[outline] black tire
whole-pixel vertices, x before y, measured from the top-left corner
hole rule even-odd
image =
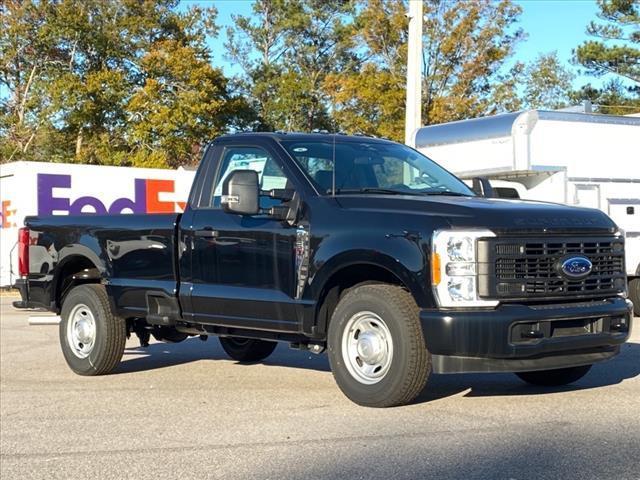
[[[258,362],[265,359],[271,355],[277,346],[277,342],[266,341],[257,339],[244,338],[238,337],[218,337],[222,347],[231,358],[239,362],[247,363]]]
[[[533,385],[550,387],[568,385],[584,377],[591,370],[591,365],[587,365],[560,369],[525,372],[517,372],[515,373],[519,378],[525,382]]]
[[[431,371],[431,356],[426,348],[419,317],[419,310],[410,293],[398,286],[379,284],[369,284],[355,287],[349,290],[342,296],[331,317],[328,334],[328,355],[333,375],[339,387],[346,396],[359,405],[371,407],[389,407],[402,405],[410,402],[417,397],[424,388]],[[360,334],[354,322],[361,314],[373,319],[373,330],[378,319],[382,320],[391,339],[392,351],[386,371],[381,378],[374,379],[375,383],[365,383],[349,370],[355,368],[347,353],[343,354],[343,339],[347,342],[347,336],[353,336],[357,343]],[[354,360],[359,366],[365,363],[358,357]],[[372,312],[376,316],[372,318],[368,312]]]
[[[635,278],[629,282],[629,298],[632,302],[634,306],[633,312],[635,316],[640,316],[640,278]]]
[[[73,288],[64,299],[61,312],[61,321],[59,329],[60,343],[66,362],[76,374],[90,376],[108,374],[116,368],[123,356],[126,340],[126,327],[125,320],[113,314],[105,288],[101,285],[95,284],[85,284]],[[80,311],[85,307],[93,317],[95,324],[95,338],[93,346],[86,356],[79,355],[70,343],[69,332],[69,323],[72,322],[71,315],[76,309]]]

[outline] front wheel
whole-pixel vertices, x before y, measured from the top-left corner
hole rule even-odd
[[[277,346],[276,342],[267,341],[256,339],[237,337],[218,337],[222,347],[229,356],[236,361],[249,363],[263,360],[270,356]]]
[[[632,302],[634,306],[634,312],[635,316],[640,316],[640,278],[635,278],[629,282],[628,289],[629,287],[629,297]]]
[[[66,361],[71,369],[77,374],[89,376],[107,374],[114,370],[119,363],[123,355],[126,341],[126,327],[124,319],[117,316],[112,312],[107,294],[104,286],[96,284],[85,284],[73,288],[65,298],[61,310],[61,321],[59,329],[60,344]]]
[[[587,365],[583,366],[573,367],[560,369],[525,372],[517,372],[516,375],[522,380],[530,384],[540,386],[563,386],[574,382],[585,376],[591,368],[591,365]]]
[[[389,407],[410,403],[423,389],[431,370],[431,357],[426,348],[423,333],[420,325],[418,308],[409,292],[398,286],[378,284],[371,284],[352,288],[341,298],[331,318],[328,335],[328,353],[332,371],[337,384],[346,396],[359,405],[373,407]]]

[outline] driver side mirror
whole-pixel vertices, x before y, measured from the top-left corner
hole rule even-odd
[[[479,196],[487,198],[494,198],[495,196],[494,190],[489,181],[486,177],[474,177],[472,180],[472,190]]]
[[[230,173],[223,182],[222,191],[221,204],[225,212],[243,215],[256,215],[260,212],[259,203],[259,197],[260,193],[258,173],[253,170],[245,169],[247,170],[236,170]]]

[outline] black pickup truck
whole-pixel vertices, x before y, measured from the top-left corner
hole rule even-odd
[[[144,346],[152,335],[158,340],[177,342],[192,336],[218,336],[225,351],[239,362],[256,362],[272,354],[278,340],[318,354],[326,349],[336,382],[349,398],[361,405],[381,407],[408,403],[422,391],[431,373],[514,372],[524,381],[539,385],[563,385],[585,376],[592,364],[614,357],[630,334],[632,305],[626,298],[624,239],[614,223],[600,211],[539,202],[486,198],[418,152],[398,143],[361,136],[318,134],[251,133],[220,136],[205,149],[184,214],[27,217],[19,241],[21,279],[17,283],[23,300],[14,303],[17,308],[43,308],[61,314],[60,343],[70,369],[81,375],[107,374],[119,365],[128,335],[137,334]]]

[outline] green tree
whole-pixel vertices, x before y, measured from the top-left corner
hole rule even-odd
[[[598,0],[600,11],[597,16],[605,23],[597,23],[593,21],[587,26],[587,34],[598,38],[598,40],[589,40],[578,46],[574,53],[576,61],[586,68],[587,73],[597,76],[601,76],[609,73],[620,76],[640,85],[640,2],[636,0]]]
[[[514,77],[499,72],[524,33],[514,26],[521,9],[509,0],[495,2],[488,0],[462,0],[455,2],[440,0],[426,0],[424,13],[423,120],[425,124],[443,122],[504,111],[519,104]],[[355,52],[361,56],[361,67],[355,71],[330,76],[327,89],[335,104],[332,112],[341,129],[385,136],[401,141],[404,135],[404,111],[405,107],[407,4],[394,0],[364,0],[355,21],[359,42]],[[518,63],[513,70],[522,69]]]
[[[626,86],[618,79],[612,79],[599,88],[595,87],[590,84],[585,85],[575,91],[570,92],[570,98],[573,104],[577,104],[586,100],[590,101],[593,105],[594,110],[598,113],[607,114],[623,115],[640,112],[640,99],[637,94],[630,92]]]
[[[240,80],[241,87],[245,92],[255,111],[254,128],[261,130],[270,130],[282,128],[284,121],[277,105],[278,96],[274,94],[275,87],[284,71],[283,57],[290,45],[288,38],[292,30],[299,27],[302,21],[302,3],[297,1],[283,0],[258,0],[253,3],[252,16],[232,15],[234,26],[227,28],[227,40],[225,44],[228,58],[236,63],[243,71],[243,76]]]
[[[43,134],[43,117],[47,109],[47,101],[43,94],[41,78],[45,77],[52,61],[56,59],[56,52],[51,49],[46,26],[47,13],[45,4],[10,0],[5,3],[0,3],[0,74],[0,160],[5,161],[21,158],[37,150],[37,146],[45,141],[47,136]]]
[[[354,28],[357,33],[356,44],[366,46],[366,50],[360,52],[361,58],[357,69],[332,73],[326,77],[324,88],[331,101],[333,118],[339,129],[349,133],[361,133],[389,138],[401,141],[404,137],[404,121],[408,18],[405,2],[389,0],[368,0],[362,6],[354,21]]]
[[[541,54],[530,64],[526,68],[524,72],[524,102],[527,108],[538,109],[556,109],[566,107],[569,101],[569,94],[571,90],[574,74],[565,67],[557,56],[556,51],[544,54]]]
[[[524,37],[524,31],[515,27],[522,8],[509,0],[461,0],[455,3],[442,0],[427,0],[425,4],[425,30],[423,123],[427,124],[444,122],[483,115],[492,109],[492,93],[504,62],[513,54],[515,45]]]
[[[144,82],[131,97],[125,107],[129,118],[127,135],[134,164],[149,166],[175,166],[187,163],[195,163],[199,158],[201,144],[225,132],[232,113],[230,97],[226,80],[220,70],[212,68],[206,55],[199,55],[197,50],[176,40],[165,40],[156,44],[140,61],[140,72],[145,78]]]
[[[243,70],[242,82],[248,96],[253,99],[257,114],[257,129],[309,130],[331,128],[328,99],[323,87],[327,76],[337,72],[346,72],[353,67],[354,57],[349,50],[353,47],[351,18],[354,11],[353,2],[338,0],[259,0],[254,3],[252,17],[234,16],[234,27],[228,30],[227,52],[230,58],[235,60]]]
[[[168,166],[194,162],[202,144],[238,121],[244,104],[232,93],[228,82],[220,70],[212,67],[206,38],[217,33],[215,9],[192,8],[181,12],[177,11],[178,0],[157,0],[152,2],[131,0],[12,0],[0,6],[3,27],[0,37],[3,66],[0,72],[1,91],[0,148],[3,160],[46,160],[125,165]]]
[[[493,115],[508,112],[512,112],[517,111],[523,108],[523,100],[519,94],[520,88],[524,82],[524,78],[526,66],[523,62],[517,62],[504,73],[498,74],[492,84],[492,89],[489,99],[488,97],[489,106],[486,112],[487,115]]]
[[[591,21],[587,28],[587,33],[598,39],[586,41],[574,50],[574,61],[586,68],[586,73],[598,77],[608,76],[609,80],[600,87],[593,86],[589,83],[578,90],[571,92],[571,100],[576,103],[586,100],[593,102],[596,111],[600,113],[627,114],[640,111],[640,2],[636,0],[598,0],[600,22]]]

